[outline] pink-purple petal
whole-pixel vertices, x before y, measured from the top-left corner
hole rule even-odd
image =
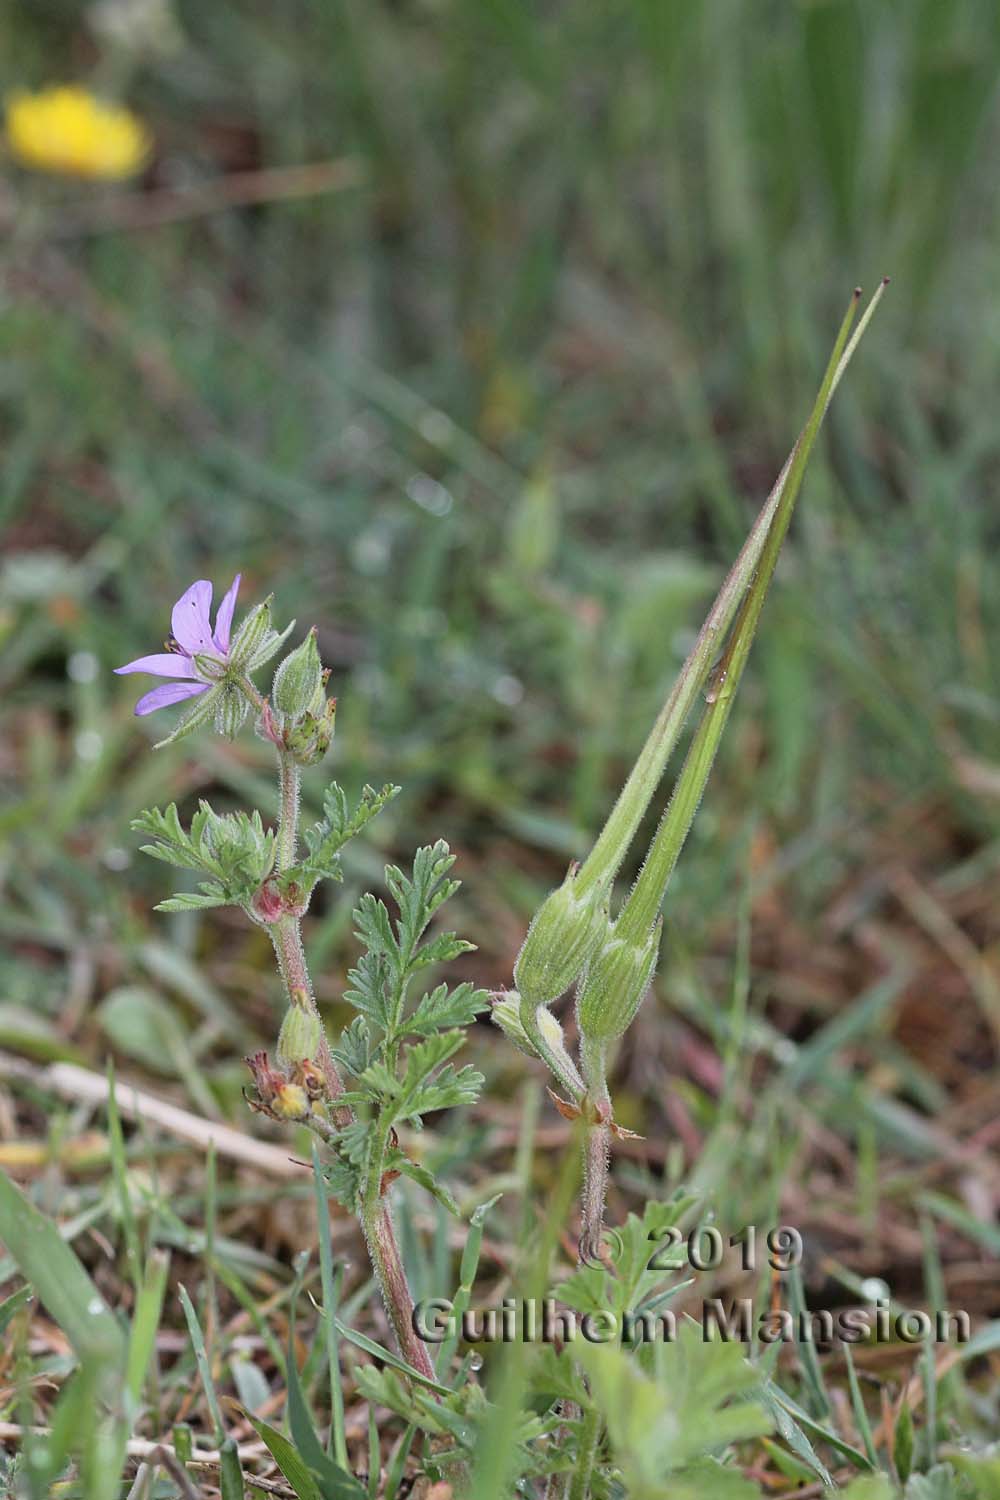
[[[134,711],[137,716],[143,716],[165,707],[195,696],[208,690],[208,684],[197,682],[174,682],[160,685],[143,696],[137,703]]]
[[[115,669],[116,674],[123,675],[139,672],[171,678],[193,678],[195,674],[193,663],[189,657],[176,653],[167,652],[144,656]]]
[[[225,657],[228,653],[231,639],[231,626],[237,597],[241,581],[241,574],[237,573],[232,585],[220,603],[217,613],[214,636],[216,647]]]
[[[188,655],[215,650],[210,621],[210,612],[213,590],[211,582],[207,580],[198,580],[189,587],[173,607],[171,619],[172,632],[175,640]]]

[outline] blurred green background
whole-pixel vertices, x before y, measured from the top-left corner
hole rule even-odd
[[[3,4],[3,90],[74,79],[125,98],[155,133],[156,154],[141,182],[108,189],[4,166],[0,498],[2,509],[0,775],[4,779],[1,1043],[35,1057],[105,1055],[198,1111],[240,1119],[241,1053],[271,1035],[281,1008],[264,943],[227,914],[152,916],[164,872],[136,854],[128,820],[147,802],[271,803],[265,746],[200,738],[152,755],[164,719],[134,721],[135,684],[110,668],[160,644],[174,599],[197,576],[223,590],[241,568],[244,606],[273,590],[277,620],[316,625],[340,709],[330,772],[349,788],[392,778],[404,790],[350,870],[354,890],[316,912],[309,936],[319,990],[333,1017],[351,956],[350,897],[420,842],[449,839],[465,883],[454,922],[481,947],[472,972],[487,986],[507,984],[530,911],[597,830],[713,594],[804,420],[850,288],[893,285],[830,414],[721,758],[673,889],[663,976],[618,1064],[621,1117],[672,1150],[675,1138],[744,1215],[781,1196],[773,1174],[729,1176],[761,1075],[786,1068],[787,1088],[750,1149],[767,1158],[785,1108],[806,1131],[797,1172],[827,1129],[859,1154],[818,1159],[823,1199],[864,1220],[869,1270],[919,1262],[919,1250],[877,1248],[880,1152],[901,1154],[900,1192],[928,1186],[942,1141],[980,1129],[996,1086],[1000,766],[998,494],[1000,10],[992,0],[642,0],[533,5],[516,0],[296,0]],[[225,183],[240,173],[337,161],[338,188],[230,207]],[[956,1206],[974,1225],[954,1256],[978,1254],[982,1198]],[[24,1128],[45,1134],[53,1119],[35,1098]],[[525,1071],[498,1048],[490,1075]],[[733,1023],[734,976],[751,1018]],[[868,987],[890,973],[895,987],[871,1004]],[[154,222],[167,193],[177,221]]]

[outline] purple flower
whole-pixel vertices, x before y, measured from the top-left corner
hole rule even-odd
[[[142,716],[201,694],[221,681],[229,662],[232,620],[242,575],[238,574],[219,605],[213,631],[210,620],[213,586],[208,580],[198,580],[190,586],[173,607],[171,619],[172,634],[165,652],[141,657],[115,670],[119,675],[137,672],[176,679],[153,689],[137,701],[134,714]]]

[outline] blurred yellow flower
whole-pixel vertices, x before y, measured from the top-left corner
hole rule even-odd
[[[6,137],[12,153],[22,164],[37,170],[96,179],[118,179],[133,175],[145,164],[151,148],[151,135],[141,121],[128,110],[105,103],[84,88],[73,86],[52,86],[35,93],[19,91],[8,98],[6,108]]]

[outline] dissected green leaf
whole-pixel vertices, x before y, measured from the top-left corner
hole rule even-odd
[[[962,1480],[969,1488],[976,1500],[1000,1500],[1000,1456],[995,1453],[988,1456],[971,1454],[962,1452],[949,1453],[949,1462],[957,1471]]]
[[[354,1018],[341,1034],[338,1044],[330,1049],[335,1060],[353,1077],[359,1077],[366,1069],[373,1059],[370,1029],[364,1016],[359,1015]]]
[[[385,784],[378,793],[368,784],[363,788],[359,802],[353,813],[350,812],[346,795],[338,783],[333,782],[325,792],[323,802],[324,817],[303,832],[308,856],[290,872],[308,887],[323,878],[338,880],[342,878],[340,866],[340,854],[343,847],[363,829],[401,790],[397,785]]]
[[[724,1449],[728,1444],[768,1433],[774,1424],[753,1394],[760,1380],[736,1344],[704,1341],[698,1328],[687,1323],[680,1328],[676,1342],[658,1344],[653,1348],[654,1374],[646,1374],[636,1359],[617,1346],[576,1340],[572,1350],[587,1374],[593,1398],[606,1422],[614,1457],[626,1480],[642,1492],[659,1483],[667,1472],[681,1470]]]
[[[468,1026],[489,1007],[486,991],[478,990],[469,982],[465,982],[451,990],[443,983],[422,997],[405,1023],[405,1029],[408,1034],[425,1035],[447,1028]],[[468,951],[473,946],[465,943],[457,952]]]
[[[974,1489],[965,1479],[958,1476],[950,1464],[938,1464],[923,1474],[911,1474],[905,1489],[905,1500],[979,1500]]]
[[[211,877],[200,884],[199,893],[181,892],[160,904],[159,909],[173,911],[225,904],[246,905],[273,868],[275,853],[275,833],[264,829],[259,811],[218,814],[203,799],[192,819],[190,831],[183,829],[175,803],[162,810],[155,808],[144,811],[132,823],[133,829],[154,841],[141,846],[144,852],[171,865],[201,872]]]
[[[843,1493],[845,1500],[893,1500],[894,1490],[890,1481],[882,1476],[869,1476],[854,1480]]]

